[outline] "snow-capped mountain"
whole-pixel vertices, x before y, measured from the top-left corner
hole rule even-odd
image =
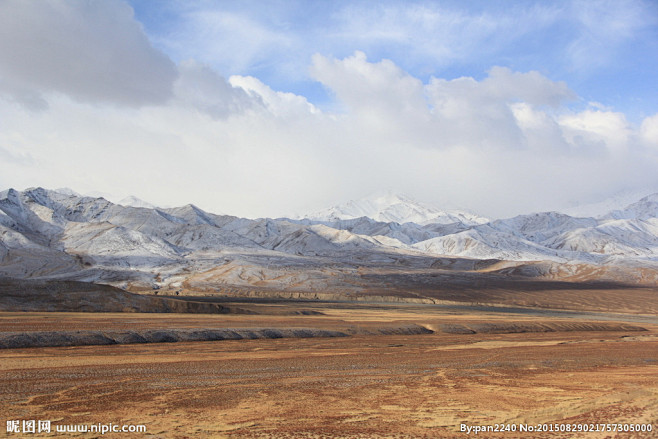
[[[407,196],[389,192],[382,194],[378,194],[357,200],[353,200],[303,217],[305,219],[320,221],[329,221],[346,220],[366,217],[379,222],[412,223],[421,225],[432,224],[447,224],[460,223],[466,225],[484,224],[490,220],[471,213],[457,210],[443,211],[420,203]]]
[[[156,206],[148,202],[134,196],[129,196],[120,200],[117,204],[128,207],[133,207],[148,208],[152,209],[156,208]]]
[[[548,260],[562,262],[566,261],[558,253],[551,249],[526,239],[516,233],[496,231],[489,225],[484,225],[457,233],[434,238],[414,244],[414,248],[430,254],[441,255],[448,255],[480,259],[496,259],[518,261]]]
[[[118,282],[139,278],[147,282],[183,282],[192,278],[212,279],[217,282],[276,284],[278,288],[326,287],[333,275],[352,276],[351,288],[361,285],[357,268],[363,264],[382,266],[417,264],[425,269],[441,258],[462,258],[519,262],[536,261],[575,266],[579,264],[601,267],[611,264],[637,264],[658,274],[658,193],[597,218],[580,218],[554,212],[544,212],[491,221],[461,212],[444,212],[421,205],[406,197],[391,194],[350,203],[298,220],[265,218],[254,220],[209,213],[191,204],[166,209],[115,204],[103,198],[81,196],[74,192],[33,188],[21,192],[11,189],[0,192],[0,275],[15,277],[57,277]]]
[[[79,193],[70,188],[66,187],[56,189],[53,191],[64,195],[75,196],[81,197],[82,195]]]
[[[627,206],[653,193],[658,192],[658,186],[652,190],[647,189],[643,190],[625,190],[603,199],[595,202],[585,203],[577,203],[568,208],[562,209],[561,212],[574,217],[589,217],[600,218],[616,210],[622,210]]]
[[[656,193],[645,197],[636,202],[629,205],[625,208],[620,210],[615,210],[602,217],[605,219],[626,219],[645,220],[658,217],[658,193]]]
[[[432,254],[458,256],[482,259],[491,258],[507,260],[547,260],[561,262],[569,262],[606,263],[609,257],[617,256],[658,261],[658,214],[650,218],[651,206],[635,203],[624,210],[628,216],[639,211],[639,218],[627,219],[609,219],[609,215],[602,219],[586,218],[577,218],[554,212],[547,212],[523,215],[508,219],[493,221],[487,224],[474,226],[464,231],[444,235],[416,243],[413,247]]]

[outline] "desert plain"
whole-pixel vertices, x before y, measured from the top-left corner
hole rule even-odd
[[[0,411],[7,420],[49,420],[54,424],[92,424],[145,425],[146,433],[44,433],[28,434],[6,433],[8,437],[281,438],[447,438],[468,437],[605,438],[609,437],[652,438],[658,430],[658,323],[651,302],[628,313],[522,308],[511,304],[494,306],[294,300],[235,299],[221,303],[229,312],[220,314],[150,313],[0,312],[1,334],[84,334],[88,332],[153,334],[162,329],[185,334],[217,327],[234,332],[243,338],[203,341],[176,341],[175,336],[165,342],[69,346],[11,347],[0,350]],[[521,424],[536,428],[539,424],[566,425],[627,424],[651,426],[652,432],[614,432],[518,431]],[[517,431],[469,433],[462,426],[514,425]]]

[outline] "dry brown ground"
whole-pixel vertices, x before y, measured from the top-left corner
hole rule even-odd
[[[468,437],[459,431],[460,424],[489,425],[496,423],[649,423],[658,431],[658,325],[639,324],[649,331],[564,332],[500,334],[359,335],[341,338],[284,339],[20,349],[0,350],[0,411],[6,419],[49,419],[55,424],[111,423],[147,425],[147,434],[83,435],[79,437],[228,438],[407,438]],[[95,314],[0,314],[0,331],[25,331],[111,328],[276,327],[375,328],[390,324],[415,323],[435,327],[448,323],[509,322],[511,317],[500,314],[463,314],[411,307],[399,311],[392,307],[343,309],[317,306],[326,316]],[[634,435],[605,433],[481,434],[476,437],[646,437],[656,437],[656,432]],[[513,321],[529,324],[539,319],[514,315]],[[562,324],[571,320],[551,319]]]
[[[508,277],[486,273],[440,273],[436,270],[416,270],[408,273],[401,269],[392,270],[372,269],[368,271],[364,269],[359,279],[361,285],[357,289],[341,291],[338,287],[327,288],[321,292],[251,287],[222,287],[215,283],[208,283],[188,281],[189,289],[183,288],[181,294],[190,300],[199,295],[205,296],[266,298],[274,297],[328,301],[400,302],[415,303],[499,305],[582,311],[598,311],[658,315],[658,287],[638,284],[626,284],[607,281],[587,282],[570,282],[518,277]],[[173,291],[165,290],[160,294],[173,294]]]

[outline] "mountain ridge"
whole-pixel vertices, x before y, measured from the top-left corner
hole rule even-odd
[[[333,221],[354,219],[365,217],[381,222],[396,222],[401,224],[409,222],[421,225],[432,224],[448,224],[459,222],[469,225],[488,223],[488,219],[469,212],[457,210],[442,210],[423,204],[404,194],[397,194],[390,191],[385,193],[376,193],[357,200],[353,200],[313,213],[309,214],[297,219],[305,219],[319,221]]]
[[[50,276],[71,279],[88,279],[109,282],[165,283],[178,284],[207,272],[211,278],[219,273],[218,267],[228,264],[231,269],[221,271],[220,281],[241,284],[326,286],[328,271],[316,267],[329,266],[351,279],[355,276],[354,268],[363,265],[430,264],[438,258],[456,258],[509,261],[515,266],[545,262],[568,271],[577,266],[603,267],[636,266],[647,268],[651,277],[658,263],[658,194],[651,195],[600,218],[579,218],[556,212],[542,212],[483,222],[482,218],[452,217],[453,222],[445,223],[447,216],[437,210],[412,211],[413,199],[393,196],[368,204],[368,213],[386,211],[387,202],[396,215],[410,212],[424,219],[439,212],[439,222],[422,224],[411,222],[381,221],[365,216],[346,219],[249,219],[210,213],[190,204],[172,208],[131,207],[113,203],[105,199],[77,195],[73,190],[63,193],[42,188],[31,188],[22,192],[11,189],[0,192],[0,275],[23,278]],[[358,276],[348,284],[359,289]],[[325,279],[320,283],[314,276]]]

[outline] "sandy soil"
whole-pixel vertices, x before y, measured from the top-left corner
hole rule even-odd
[[[416,307],[340,308],[315,306],[324,316],[249,315],[59,314],[50,313],[0,314],[0,331],[21,329],[26,331],[80,329],[232,327],[268,326],[273,327],[366,328],[350,337],[169,343],[0,350],[0,411],[7,420],[40,419],[59,424],[146,424],[147,434],[115,434],[102,437],[200,438],[423,438],[466,437],[459,425],[492,425],[496,423],[651,423],[655,432],[642,434],[586,433],[486,433],[476,437],[542,437],[551,438],[654,437],[658,428],[658,325],[642,324],[646,331],[627,331],[620,325],[601,332],[572,319],[543,319],[516,315],[443,312]],[[452,334],[440,331],[443,324],[479,325],[508,324],[512,321],[519,325],[562,325],[563,330],[548,332]],[[412,323],[436,328],[434,335],[384,335],[374,329]],[[64,437],[54,433],[29,435],[33,437]],[[98,433],[67,437],[101,437]]]

